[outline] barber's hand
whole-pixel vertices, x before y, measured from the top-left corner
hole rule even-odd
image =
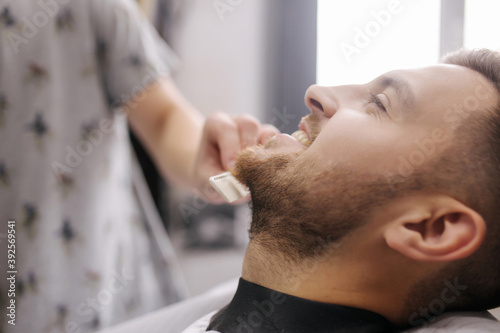
[[[202,137],[194,171],[194,176],[197,183],[197,187],[205,199],[214,204],[225,203],[224,199],[209,185],[208,178],[231,169],[238,154],[241,150],[249,146],[254,146],[260,144],[264,144],[273,136],[280,133],[274,126],[266,124],[261,124],[255,117],[248,115],[231,116],[221,112],[216,112],[208,117],[205,123]]]

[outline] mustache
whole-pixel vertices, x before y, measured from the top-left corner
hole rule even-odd
[[[321,116],[318,115],[314,113],[312,113],[302,118],[302,120],[306,125],[309,133],[310,139],[313,142],[319,134],[321,131]]]

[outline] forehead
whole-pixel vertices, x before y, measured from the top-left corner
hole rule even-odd
[[[493,83],[480,73],[468,68],[455,65],[441,64],[417,69],[392,71],[383,76],[395,77],[405,82],[414,98],[416,109],[438,108],[443,110],[447,108],[462,106],[466,108],[485,109],[495,106],[498,102],[499,96]]]

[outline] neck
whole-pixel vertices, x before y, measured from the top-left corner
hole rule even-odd
[[[308,260],[296,261],[290,259],[281,253],[273,253],[252,240],[249,245],[243,262],[242,278],[253,283],[284,293],[294,296],[320,302],[348,306],[368,310],[380,314],[393,323],[398,325],[405,321],[400,318],[399,314],[404,305],[405,296],[408,291],[405,283],[384,283],[387,279],[387,272],[382,273],[379,268],[380,264],[379,258],[369,258],[365,255],[358,258],[352,252],[349,256],[337,255],[329,255]]]

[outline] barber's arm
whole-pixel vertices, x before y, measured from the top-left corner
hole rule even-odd
[[[127,103],[128,119],[132,129],[148,151],[162,175],[177,185],[188,187],[192,184],[191,176],[193,163],[197,151],[203,125],[203,118],[183,96],[170,79],[164,78],[146,88],[140,98]]]
[[[181,94],[169,77],[172,54],[151,26],[140,13],[134,2],[123,0],[89,0],[96,33],[96,42],[100,47],[100,55],[96,61],[99,63],[106,95],[111,99],[111,105],[124,105],[127,110],[131,127],[148,151],[162,174],[172,182],[192,190],[195,186],[212,202],[222,202],[222,197],[207,195],[206,186],[209,177],[227,170],[238,151],[246,146],[262,142],[277,131],[274,127],[263,126],[254,118],[247,116],[234,117],[220,113],[209,116],[204,129],[205,119]],[[134,95],[131,100],[126,101],[129,95]],[[140,88],[140,95],[136,92]]]
[[[272,126],[262,124],[252,116],[232,116],[222,113],[216,113],[205,119],[182,95],[171,80],[166,77],[151,86],[146,88],[140,99],[136,99],[127,104],[128,118],[132,129],[143,143],[164,176],[177,185],[190,189],[197,187],[206,198],[215,203],[221,203],[222,199],[218,196],[207,195],[206,187],[209,177],[229,169],[238,152],[245,147],[263,143],[279,131]]]

